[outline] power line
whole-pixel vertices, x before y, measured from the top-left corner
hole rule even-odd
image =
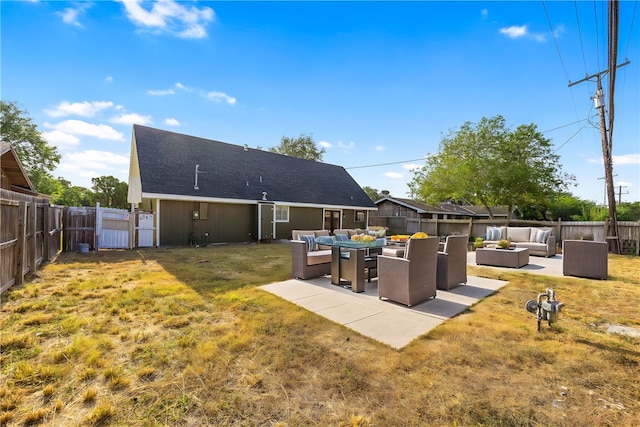
[[[570,80],[568,72],[561,54],[555,33],[555,32],[552,25],[544,0],[542,0],[542,3],[545,13],[550,29],[554,43],[558,53],[561,64],[563,68],[568,81],[570,82]]]
[[[426,161],[426,156],[424,157],[400,161],[383,163],[368,165],[345,167],[345,169],[358,169],[375,167],[386,166],[411,162],[420,161]],[[540,132],[545,133],[553,131],[576,124],[585,121],[589,121],[591,118],[585,118],[563,125],[547,130]],[[583,129],[587,126],[582,126],[581,128],[556,150],[557,151],[561,148],[580,132]]]
[[[585,54],[584,51],[584,46],[582,38],[582,34],[580,25],[580,21],[578,11],[577,1],[574,1],[574,5],[576,14],[576,19],[577,23],[580,42],[581,49],[582,53],[583,62],[585,70],[585,75],[588,74]]]
[[[425,161],[427,157],[422,157],[420,158],[401,161],[384,163],[369,165],[357,166],[349,167],[345,167],[345,169],[356,169],[374,167],[385,166],[389,165],[400,164],[415,161]]]

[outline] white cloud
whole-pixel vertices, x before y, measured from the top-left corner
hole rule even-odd
[[[385,176],[392,179],[402,179],[403,177],[404,176],[400,173],[396,172],[387,172],[383,174],[385,175]]]
[[[488,9],[484,8],[486,9],[481,9],[480,14],[481,12],[481,17],[483,20],[488,18],[489,14]]]
[[[199,8],[195,6],[188,7],[173,0],[169,0],[154,2],[143,2],[140,0],[120,0],[123,4],[126,10],[128,18],[137,26],[141,28],[157,32],[165,32],[181,38],[196,39],[207,37],[206,27],[208,23],[214,20],[215,14],[212,8],[206,7]],[[151,9],[144,9],[146,5],[151,5]]]
[[[175,85],[175,87],[186,91],[190,91],[191,90],[182,84],[183,83],[177,82]]]
[[[180,126],[180,122],[177,119],[173,118],[166,118],[164,121],[165,124],[169,126]]]
[[[175,91],[172,89],[167,89],[165,90],[149,90],[146,92],[150,95],[157,96],[162,96],[175,94]]]
[[[76,7],[69,7],[58,13],[62,18],[63,22],[72,25],[82,28],[84,27],[79,21],[79,17],[84,14],[86,10],[90,8],[93,4],[86,2],[81,4],[79,3],[74,6]]]
[[[380,152],[384,151],[386,147],[379,145],[375,147],[375,151]]]
[[[318,144],[323,148],[331,148],[332,146],[332,144],[330,142],[326,141],[320,141]]]
[[[94,137],[101,139],[114,140],[123,140],[123,134],[119,132],[107,125],[101,124],[97,125],[88,123],[80,120],[67,120],[54,124],[44,123],[45,127],[51,128],[68,134],[77,135],[84,135]]]
[[[93,117],[100,111],[114,106],[113,102],[107,101],[99,101],[87,102],[89,101],[70,103],[66,101],[63,101],[53,109],[46,109],[45,113],[51,117],[64,117],[72,115],[75,115],[83,117]]]
[[[528,26],[525,25],[521,26],[512,26],[500,29],[499,32],[506,35],[510,38],[515,38],[522,37],[527,35],[527,27]]]
[[[118,124],[127,125],[138,124],[143,125],[147,125],[152,123],[152,117],[149,115],[144,116],[136,113],[125,113],[115,116],[110,119],[110,122]]]
[[[108,76],[105,78],[105,82],[109,83],[113,82],[114,78],[112,76]]]
[[[207,98],[213,101],[218,103],[223,101],[229,104],[230,105],[235,105],[237,101],[235,97],[232,97],[223,92],[220,92],[212,91],[207,93]]]
[[[615,183],[615,187],[632,187],[633,185],[632,183],[624,181],[619,181]]]
[[[634,153],[636,154],[614,155],[612,156],[613,162],[616,166],[623,165],[640,165],[640,153]]]
[[[105,151],[93,150],[85,150],[85,151],[67,154],[66,158],[73,164],[77,164],[95,169],[107,169],[111,166],[129,165],[129,157]]]
[[[72,147],[78,145],[80,141],[77,137],[63,132],[59,130],[55,130],[48,132],[42,132],[41,134],[45,140],[52,145],[59,147]]]
[[[355,144],[352,140],[351,142],[347,144],[343,143],[340,141],[338,141],[338,147],[346,151],[353,149],[355,146]]]

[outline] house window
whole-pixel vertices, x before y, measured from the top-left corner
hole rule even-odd
[[[354,221],[357,222],[364,222],[365,220],[365,215],[364,211],[355,211],[354,217]]]
[[[275,213],[276,217],[276,222],[289,222],[289,207],[287,206],[276,205],[276,209]]]

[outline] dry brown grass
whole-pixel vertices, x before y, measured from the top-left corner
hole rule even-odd
[[[55,263],[46,266],[33,281],[4,293],[1,301],[0,420],[1,425],[249,425],[272,426],[326,425],[345,426],[473,425],[493,426],[590,425],[632,426],[640,419],[640,339],[606,333],[606,324],[640,327],[640,259],[632,257],[610,256],[610,281],[534,276],[519,272],[500,273],[488,268],[469,267],[472,274],[509,280],[511,284],[398,352],[260,290],[255,286],[290,278],[290,255],[288,243],[267,245],[233,245],[202,248],[156,249],[61,255]],[[549,287],[555,289],[557,298],[567,304],[557,323],[537,333],[535,317],[524,310],[524,303]]]

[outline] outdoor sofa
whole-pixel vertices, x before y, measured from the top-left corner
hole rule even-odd
[[[530,255],[549,257],[556,255],[556,239],[552,229],[547,228],[525,227],[511,227],[504,226],[500,227],[487,227],[487,231],[484,242],[485,246],[497,244],[499,240],[503,239],[510,240],[512,246],[519,248],[527,248]]]

